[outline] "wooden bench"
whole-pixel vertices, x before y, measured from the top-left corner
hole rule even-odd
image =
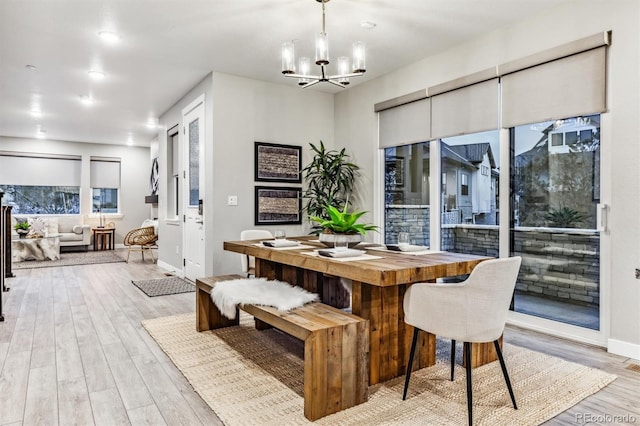
[[[368,374],[369,324],[367,320],[322,303],[311,303],[286,313],[268,306],[246,305],[239,308],[255,317],[257,329],[267,328],[266,323],[304,342],[304,416],[312,421],[367,401],[368,397]],[[244,278],[238,275],[229,275],[196,279],[196,327],[199,332],[238,324],[239,315],[233,320],[224,317],[211,300],[210,293],[216,282]]]

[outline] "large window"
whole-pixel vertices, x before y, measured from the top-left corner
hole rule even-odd
[[[442,178],[441,209],[441,249],[454,252],[492,256],[497,256],[499,252],[499,236],[498,229],[499,221],[498,184],[500,176],[499,167],[499,132],[495,130],[445,138],[440,140]]]
[[[92,157],[90,165],[92,196],[92,213],[118,213],[119,209],[118,196],[119,198],[120,176],[120,159],[114,158]]]
[[[77,186],[33,186],[11,185],[0,185],[0,191],[5,193],[5,201],[7,205],[13,206],[12,214],[80,214],[80,188]]]
[[[414,244],[429,245],[429,156],[429,141],[410,145],[400,146],[385,149],[385,243],[395,243],[399,232],[409,232]]]
[[[92,213],[118,213],[118,189],[108,188],[92,188]]]
[[[443,180],[442,202],[443,224],[455,224],[469,221],[475,224],[492,225],[498,225],[498,202],[496,189],[498,185],[499,175],[499,131],[489,131],[441,139],[441,164]]]
[[[80,157],[48,154],[16,153],[0,154],[0,189],[6,193],[6,203],[13,206],[13,214],[80,214],[80,186],[81,162]]]

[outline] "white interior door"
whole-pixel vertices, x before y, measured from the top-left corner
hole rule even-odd
[[[185,191],[184,221],[183,234],[184,272],[186,278],[192,281],[205,276],[205,267],[204,263],[205,255],[204,213],[202,209],[204,193],[204,169],[203,165],[204,137],[204,94],[183,110],[183,130],[185,153],[184,173]]]

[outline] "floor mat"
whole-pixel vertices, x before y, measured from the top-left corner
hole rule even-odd
[[[148,280],[140,280],[136,281],[132,280],[132,283],[147,295],[147,296],[152,297],[165,295],[176,294],[195,291],[195,285],[178,277],[173,276],[171,277]]]

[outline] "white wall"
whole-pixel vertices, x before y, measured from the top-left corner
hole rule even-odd
[[[72,155],[82,155],[81,196],[81,215],[91,215],[90,162],[91,156],[115,157],[121,159],[120,211],[123,217],[116,217],[107,216],[107,220],[112,221],[116,224],[116,244],[122,244],[124,237],[129,230],[139,227],[143,220],[148,218],[149,211],[148,206],[144,202],[144,196],[148,195],[150,166],[149,157],[149,148],[117,145],[31,139],[0,137],[0,150],[7,151]],[[86,223],[97,224],[98,218],[89,216]],[[28,173],[33,173],[38,171],[24,171]]]
[[[333,147],[333,96],[325,93],[303,90],[293,87],[258,81],[226,74],[213,73],[213,118],[214,128],[212,162],[213,168],[207,167],[207,182],[213,182],[212,190],[206,190],[209,197],[207,207],[213,210],[211,233],[207,235],[207,246],[213,246],[213,269],[216,274],[240,272],[240,256],[222,250],[224,240],[238,240],[241,230],[257,228],[254,224],[254,186],[302,186],[277,183],[254,182],[254,141],[302,146],[302,165],[306,164],[311,158],[309,143],[317,144],[321,140],[329,147]],[[284,226],[258,226],[262,229],[285,229],[289,235],[299,235],[309,233],[304,224]],[[238,206],[227,206],[227,195],[238,195]]]
[[[256,185],[271,186],[303,186],[254,181],[254,141],[303,146],[302,164],[310,161],[309,142],[317,143],[322,139],[328,147],[333,147],[333,95],[311,91],[219,73],[212,73],[191,90],[177,103],[160,118],[160,124],[168,129],[181,121],[181,110],[200,94],[205,93],[205,193],[204,198],[205,246],[205,272],[209,275],[215,275],[241,272],[239,255],[223,251],[223,240],[238,240],[241,230],[257,228],[254,224],[254,189]],[[182,270],[182,223],[166,223],[166,174],[167,168],[166,147],[167,139],[165,131],[161,131],[159,137],[160,169],[160,190],[159,199],[160,235],[159,254],[160,264],[169,269]],[[258,226],[263,229],[286,229],[289,235],[307,234],[307,228],[304,224],[283,226]],[[238,206],[227,206],[228,195],[238,196]]]
[[[638,219],[640,212],[639,134],[640,40],[638,29],[640,21],[640,3],[636,0],[579,0],[550,10],[507,28],[503,28],[437,55],[427,58],[375,80],[351,88],[335,96],[335,144],[348,146],[369,181],[374,182],[380,170],[377,160],[377,118],[372,108],[375,103],[415,91],[584,37],[607,30],[613,30],[613,43],[609,50],[608,65],[608,114],[603,115],[603,129],[609,125],[610,134],[603,134],[603,143],[611,143],[616,147],[607,151],[603,147],[602,172],[608,185],[602,188],[603,197],[609,195],[605,202],[610,204],[609,217],[610,238],[604,244],[610,244],[611,260],[603,258],[605,275],[611,276],[610,301],[603,309],[611,312],[609,350],[640,359],[640,284],[634,277],[634,268],[640,267],[640,225]],[[364,209],[373,210],[379,199],[371,184],[364,187]]]

